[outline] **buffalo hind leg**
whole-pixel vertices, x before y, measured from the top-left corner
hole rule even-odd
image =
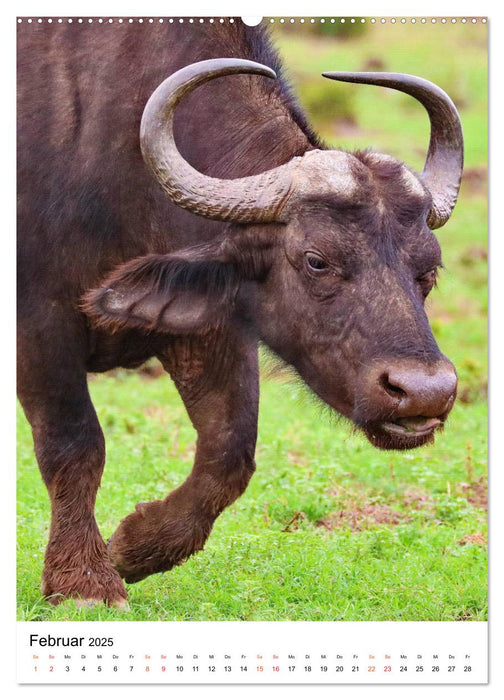
[[[95,500],[105,462],[105,448],[103,435],[88,393],[85,371],[65,372],[64,362],[54,362],[26,351],[18,362],[19,396],[32,427],[35,450],[42,476],[50,496],[52,517],[42,580],[42,593],[54,605],[67,598],[75,598],[79,604],[90,604],[104,601],[118,608],[126,606],[127,593],[120,577],[110,562],[105,544],[98,529],[94,515]],[[49,348],[42,343],[39,355]]]
[[[174,566],[182,563],[193,553],[202,549],[217,516],[243,493],[255,469],[254,456],[257,430],[258,382],[257,347],[238,338],[226,341],[180,340],[161,359],[175,381],[193,424],[198,433],[195,461],[192,472],[184,483],[162,500],[137,504],[135,511],[123,520],[109,542],[109,551],[112,562],[128,583],[138,581],[154,573],[170,570]]]

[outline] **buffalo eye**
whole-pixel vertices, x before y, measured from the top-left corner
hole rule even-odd
[[[319,272],[324,270],[327,268],[327,264],[325,260],[320,256],[311,252],[305,253],[306,262],[310,270],[315,272]]]
[[[433,269],[419,277],[417,280],[421,288],[424,298],[426,298],[436,283],[437,277],[437,269]]]

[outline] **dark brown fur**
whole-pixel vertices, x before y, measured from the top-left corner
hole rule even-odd
[[[427,377],[447,369],[430,330],[422,305],[441,262],[438,243],[425,224],[430,199],[420,186],[410,192],[401,163],[377,163],[369,153],[349,154],[360,193],[349,205],[324,196],[307,203],[289,225],[234,225],[205,220],[170,203],[143,164],[138,141],[140,118],[149,95],[166,76],[189,63],[213,57],[240,57],[266,63],[279,73],[277,82],[254,76],[232,76],[211,81],[183,100],[176,113],[175,132],[180,152],[199,171],[226,179],[263,172],[321,145],[297,105],[264,30],[247,28],[239,21],[222,26],[195,25],[19,25],[18,92],[19,289],[18,354],[19,395],[32,428],[37,459],[51,498],[52,522],[43,576],[43,591],[54,603],[66,596],[122,604],[127,596],[121,577],[130,582],[172,567],[203,547],[217,515],[243,493],[254,470],[258,401],[257,343],[262,340],[295,369],[323,400],[361,427],[376,446],[401,449],[426,443],[433,435],[394,437],[383,431],[384,421],[400,421],[412,416],[446,417],[454,400],[453,391],[422,393],[419,387]],[[188,479],[164,500],[141,504],[120,523],[106,550],[94,518],[94,503],[105,460],[104,439],[87,389],[86,372],[136,366],[156,355],[175,382],[198,436],[195,465]],[[309,268],[313,253],[324,260],[324,270]]]

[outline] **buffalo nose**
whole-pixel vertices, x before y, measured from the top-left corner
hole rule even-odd
[[[432,365],[405,361],[401,363],[391,364],[379,374],[379,382],[383,391],[387,394],[388,400],[393,399],[399,415],[404,417],[411,416],[440,417],[449,412],[455,400],[457,385],[457,376],[453,366],[447,359]]]

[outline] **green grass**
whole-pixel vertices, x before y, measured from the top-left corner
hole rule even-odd
[[[131,612],[122,613],[102,607],[78,611],[71,600],[53,609],[40,598],[39,586],[49,522],[49,503],[34,457],[29,426],[19,408],[18,443],[18,618],[25,620],[111,619],[124,620],[479,620],[486,619],[486,379],[487,375],[486,142],[486,52],[484,27],[453,26],[376,26],[354,38],[307,35],[300,51],[299,34],[287,27],[279,34],[279,44],[300,99],[311,112],[316,127],[328,141],[350,148],[372,145],[421,169],[428,141],[428,126],[425,112],[407,97],[373,87],[340,85],[317,77],[324,70],[364,69],[379,58],[381,69],[417,73],[440,83],[459,104],[465,132],[467,176],[452,220],[437,233],[442,244],[445,269],[427,307],[440,348],[456,365],[459,376],[459,398],[447,426],[434,445],[407,453],[386,453],[375,450],[343,421],[338,422],[310,398],[306,390],[285,373],[262,377],[257,470],[245,494],[219,517],[204,551],[165,575],[156,575],[129,587]],[[138,501],[162,498],[184,479],[191,469],[196,437],[171,380],[121,372],[91,379],[91,391],[107,441],[107,464],[97,503],[97,520],[106,539]],[[444,47],[432,59],[433,46]]]
[[[486,167],[487,143],[487,77],[486,26],[481,24],[468,26],[460,23],[454,25],[396,26],[389,24],[368,25],[364,34],[359,26],[355,28],[356,37],[353,41],[351,29],[345,38],[339,37],[304,35],[303,50],[298,49],[303,35],[300,25],[274,25],[274,36],[301,104],[308,112],[319,133],[331,144],[351,149],[372,147],[395,156],[418,170],[422,169],[429,136],[429,125],[424,108],[414,99],[402,93],[373,86],[354,85],[331,81],[321,77],[321,72],[344,70],[353,71],[378,70],[416,74],[435,82],[448,92],[460,111],[465,137],[465,163],[467,168]]]
[[[205,550],[168,574],[157,575],[129,587],[131,613],[101,609],[77,611],[71,601],[53,609],[40,599],[39,580],[49,520],[49,503],[32,454],[28,426],[21,416],[19,431],[19,619],[187,619],[440,620],[485,618],[485,549],[486,513],[479,498],[484,487],[486,406],[482,403],[456,406],[447,428],[434,446],[406,454],[378,452],[342,423],[333,423],[297,383],[267,379],[263,381],[256,473],[246,493],[218,519]],[[107,439],[108,462],[97,504],[97,519],[106,538],[138,501],[163,497],[189,473],[196,439],[169,378],[154,380],[123,372],[116,376],[93,379],[91,389]]]

